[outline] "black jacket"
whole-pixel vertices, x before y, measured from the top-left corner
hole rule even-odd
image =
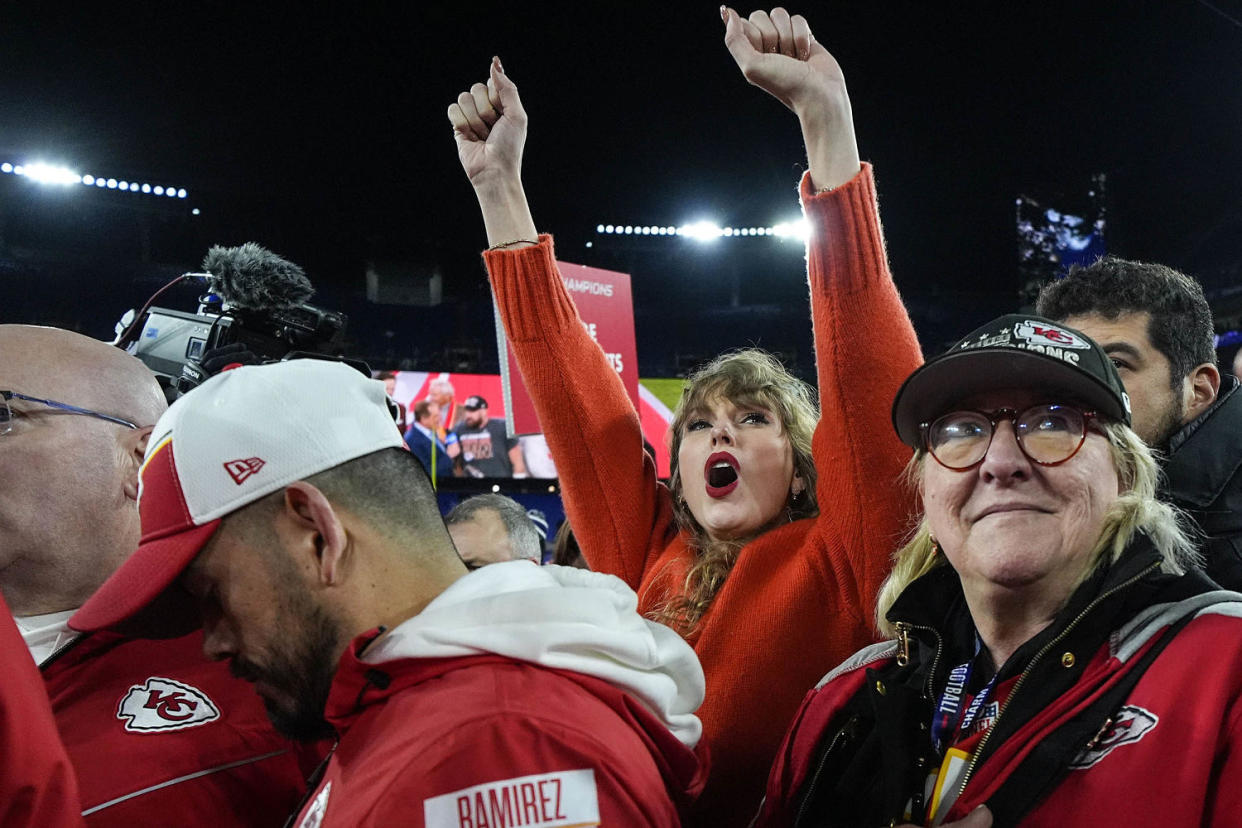
[[[1207,575],[1227,589],[1242,591],[1242,395],[1237,378],[1226,377],[1217,400],[1207,411],[1175,433],[1170,440],[1161,496],[1186,511],[1206,537],[1203,546]]]

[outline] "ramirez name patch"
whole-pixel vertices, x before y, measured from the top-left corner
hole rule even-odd
[[[580,769],[493,781],[424,800],[424,823],[429,828],[576,828],[580,826],[598,826],[600,822],[598,801],[593,769]]]

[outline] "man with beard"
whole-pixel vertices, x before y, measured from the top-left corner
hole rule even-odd
[[[143,538],[138,551],[70,621],[78,629],[106,628],[128,620],[153,632],[161,623],[151,608],[183,600],[199,608],[206,656],[231,660],[234,673],[253,682],[278,729],[306,740],[335,733],[340,740],[316,789],[294,826],[466,825],[678,825],[677,807],[696,795],[706,776],[696,754],[704,676],[693,652],[674,632],[637,615],[635,594],[612,576],[542,568],[515,561],[466,573],[441,519],[430,482],[410,455],[384,403],[383,386],[336,362],[298,360],[223,372],[181,399],[157,422],[142,470]]]
[[[1105,256],[1089,267],[1073,267],[1065,278],[1046,285],[1039,295],[1036,312],[1083,331],[1102,345],[1117,367],[1131,401],[1134,431],[1165,456],[1162,496],[1185,510],[1205,535],[1204,551],[1208,575],[1228,589],[1242,589],[1242,397],[1236,377],[1222,377],[1216,365],[1212,312],[1197,281],[1166,266]]]
[[[156,379],[139,360],[102,342],[60,329],[0,324],[0,588],[32,658],[39,667],[61,738],[77,773],[83,815],[91,827],[166,824],[171,812],[179,826],[276,825],[299,803],[317,758],[275,733],[249,689],[220,666],[202,662],[200,634],[150,641],[110,632],[76,635],[67,625],[68,618],[137,547],[140,533],[137,507],[139,468],[152,426],[167,406]]]
[[[527,471],[518,439],[507,436],[507,423],[502,419],[489,417],[488,402],[480,395],[471,395],[462,404],[462,422],[454,429],[461,445],[461,455],[469,475],[479,477],[527,477]]]

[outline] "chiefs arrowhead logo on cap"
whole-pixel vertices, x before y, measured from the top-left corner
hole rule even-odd
[[[223,465],[236,484],[240,485],[247,479],[255,474],[265,465],[265,461],[257,457],[227,461]]]
[[[1016,325],[1014,331],[1017,336],[1030,342],[1054,345],[1064,348],[1084,349],[1090,349],[1091,344],[1073,332],[1059,326],[1044,322],[1032,320],[1027,320]]]

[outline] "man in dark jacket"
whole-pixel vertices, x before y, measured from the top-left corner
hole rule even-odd
[[[1200,285],[1190,277],[1162,265],[1105,257],[1087,268],[1073,267],[1067,276],[1042,288],[1036,312],[1083,331],[1101,344],[1115,363],[1131,400],[1134,430],[1151,446],[1165,454],[1163,497],[1186,510],[1206,537],[1203,549],[1209,576],[1228,589],[1242,589],[1242,396],[1237,378],[1222,378],[1216,366],[1211,312]]]
[[[449,432],[446,439],[441,439],[438,432],[438,424],[441,416],[439,405],[428,398],[417,403],[413,409],[413,421],[404,433],[404,439],[410,450],[428,473],[436,480],[455,475],[455,463],[461,452],[456,433]]]

